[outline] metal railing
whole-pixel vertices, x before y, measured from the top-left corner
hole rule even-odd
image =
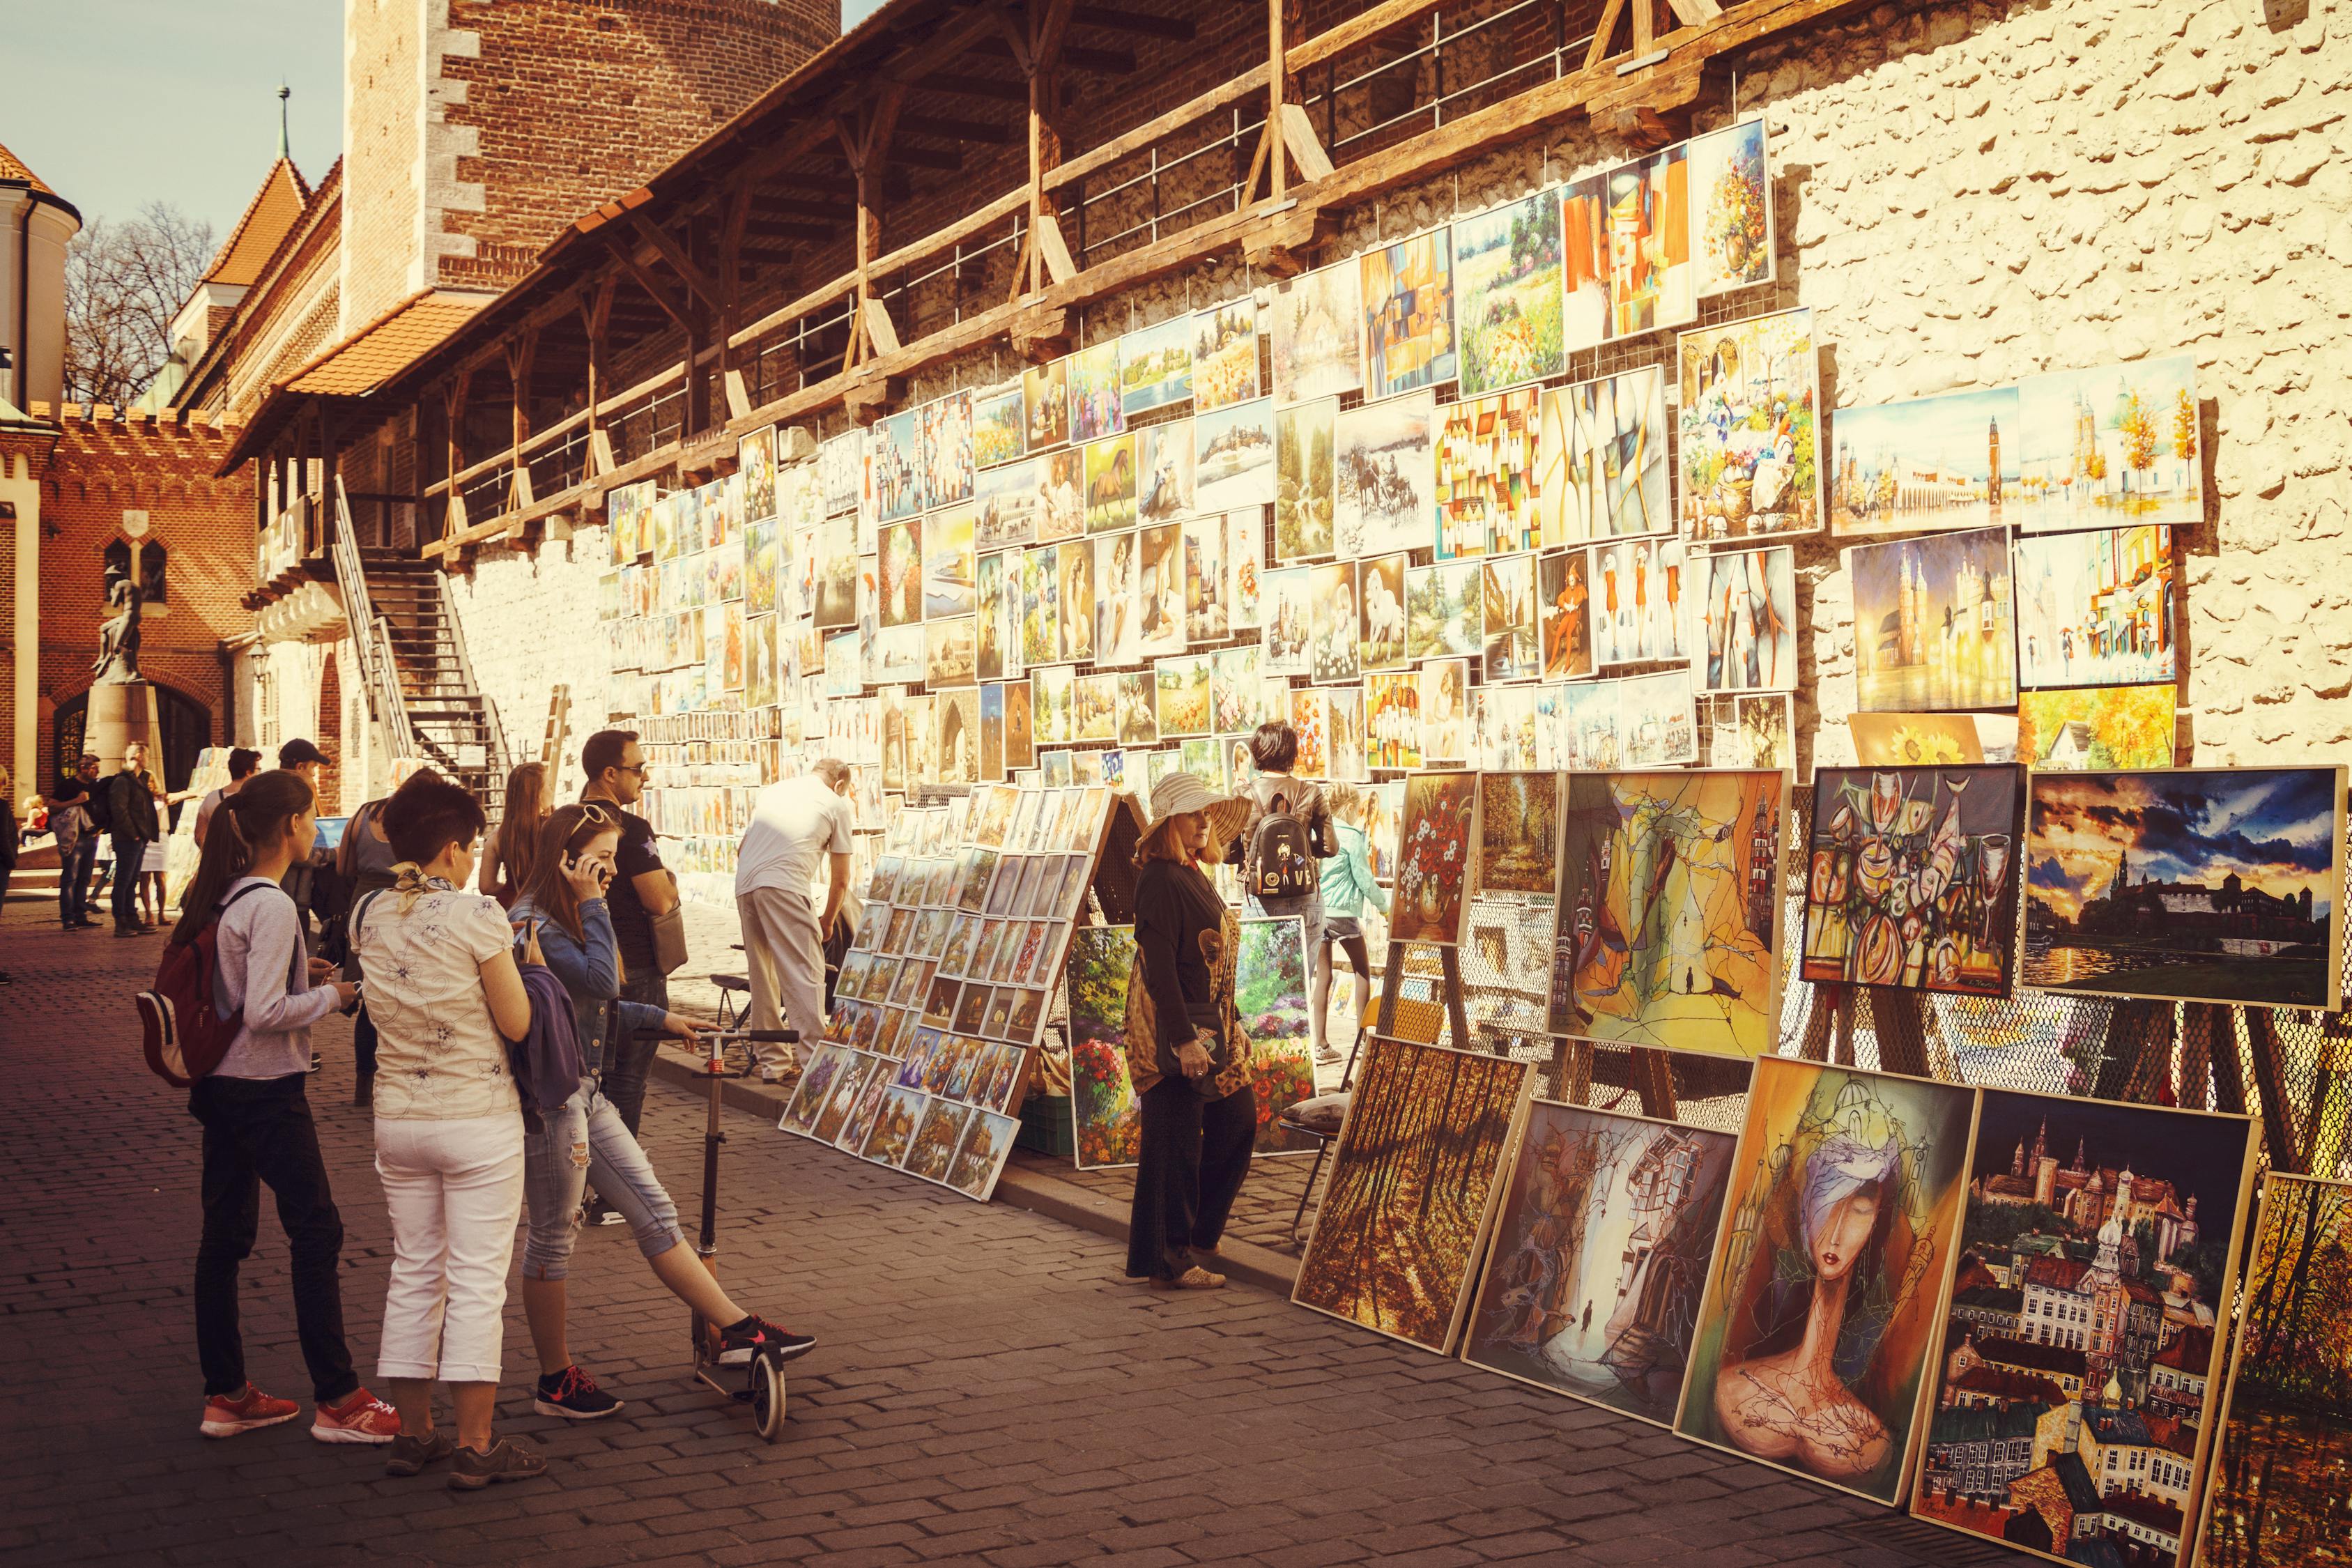
[[[335,522],[331,532],[331,555],[350,634],[376,722],[385,731],[395,756],[415,755],[415,739],[391,652],[388,624],[373,608],[343,485],[340,477],[336,478]]]

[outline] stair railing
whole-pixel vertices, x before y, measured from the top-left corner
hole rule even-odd
[[[331,551],[349,630],[374,719],[386,734],[395,758],[418,755],[416,739],[402,693],[391,647],[388,623],[373,608],[341,478],[337,476]]]
[[[457,663],[457,673],[463,689],[478,700],[486,743],[485,761],[489,778],[488,793],[494,802],[502,803],[504,784],[510,763],[496,703],[476,677],[446,573],[436,571],[434,577],[438,588],[443,620]],[[497,805],[490,806],[495,818]]]

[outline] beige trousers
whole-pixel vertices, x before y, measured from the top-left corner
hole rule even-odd
[[[790,1027],[799,1032],[804,1044],[813,1046],[826,1026],[824,1002],[824,963],[818,910],[807,896],[778,889],[758,889],[737,896],[751,988],[751,1022],[757,1030]],[[754,1047],[762,1066],[782,1069],[796,1061],[795,1048],[788,1044],[762,1042]]]

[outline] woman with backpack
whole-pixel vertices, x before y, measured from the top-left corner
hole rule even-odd
[[[305,954],[297,907],[278,885],[288,866],[310,855],[316,836],[313,792],[298,774],[276,771],[260,775],[218,808],[171,941],[192,947],[211,925],[215,954],[215,1014],[238,1022],[225,1056],[190,1088],[189,1110],[203,1127],[203,1225],[193,1293],[205,1398],[200,1430],[207,1437],[227,1437],[295,1418],[299,1405],[259,1392],[247,1377],[238,1318],[238,1273],[257,1235],[259,1186],[269,1185],[289,1243],[299,1338],[316,1400],[312,1436],[329,1443],[390,1444],[402,1430],[397,1414],[359,1384],[344,1333],[338,1270],[343,1230],[331,1190],[306,1093],[311,1025],[351,1002],[357,989]]]
[[[1326,1042],[1324,1017],[1329,990],[1330,969],[1324,944],[1325,914],[1319,862],[1339,853],[1332,818],[1319,787],[1292,775],[1300,745],[1296,730],[1286,722],[1260,724],[1251,740],[1251,755],[1257,775],[1242,797],[1251,805],[1250,816],[1233,851],[1242,867],[1246,905],[1254,915],[1300,918],[1304,930],[1304,949],[1311,969],[1309,1017],[1317,1063],[1330,1064],[1341,1058]]]
[[[1318,1061],[1331,1062],[1342,1057],[1337,1046],[1328,1044],[1325,1013],[1334,974],[1333,948],[1347,954],[1353,978],[1352,1005],[1343,1016],[1351,1021],[1350,1039],[1360,1037],[1363,1017],[1372,992],[1369,951],[1360,922],[1367,903],[1387,915],[1390,907],[1388,894],[1379,886],[1370,864],[1367,832],[1352,819],[1361,809],[1364,796],[1350,784],[1338,783],[1324,793],[1334,826],[1338,853],[1321,863],[1320,888],[1325,911],[1324,938],[1312,955],[1314,985],[1319,995],[1313,1022],[1317,1039],[1327,1042],[1318,1052]]]
[[[697,1026],[677,1015],[622,998],[622,973],[605,891],[614,875],[623,828],[618,809],[596,801],[559,806],[548,818],[532,850],[533,877],[511,910],[572,1002],[574,1028],[585,1073],[576,1091],[526,1137],[528,1223],[522,1271],[525,1310],[541,1367],[533,1408],[541,1415],[578,1420],[609,1417],[623,1406],[571,1357],[566,1332],[566,1277],[589,1180],[626,1221],[657,1279],[719,1331],[721,1363],[743,1364],[763,1345],[773,1345],[789,1360],[814,1349],[816,1342],[744,1310],[730,1298],[687,1241],[675,1205],[617,1109],[604,1096],[601,1079],[616,1033],[658,1030],[690,1038]]]

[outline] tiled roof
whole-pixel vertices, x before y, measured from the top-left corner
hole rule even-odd
[[[2209,1328],[2189,1327],[2182,1330],[2170,1345],[2156,1358],[2156,1364],[2193,1373],[2200,1378],[2207,1375],[2211,1365],[2214,1332]]]
[[[32,190],[53,197],[58,195],[43,181],[26,164],[4,145],[0,145],[0,179],[26,181]]]
[[[257,279],[279,244],[301,216],[310,194],[293,163],[282,156],[275,162],[205,275],[203,281],[247,288]]]
[[[490,295],[465,296],[425,291],[406,299],[296,372],[284,385],[284,392],[306,395],[358,396],[371,392],[438,343],[489,300]]]
[[[2060,1258],[2042,1258],[2028,1265],[2026,1281],[2029,1285],[2072,1292],[2078,1290],[2083,1278],[2090,1270],[2088,1266],[2076,1260]]]

